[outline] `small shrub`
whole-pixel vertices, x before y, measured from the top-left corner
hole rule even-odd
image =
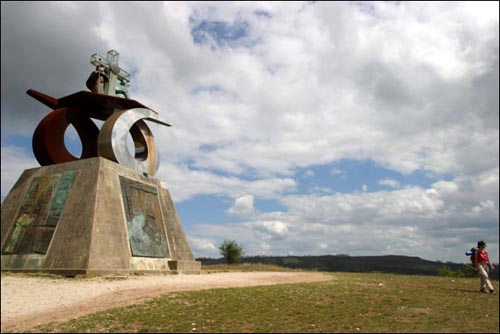
[[[224,241],[219,247],[220,252],[221,254],[225,259],[227,263],[227,264],[231,264],[238,263],[240,262],[244,252],[242,246],[240,246],[237,242],[233,240],[233,241],[224,240]]]
[[[448,266],[442,266],[438,268],[437,272],[437,276],[444,277],[459,277],[457,278],[464,277],[469,277],[471,276],[467,276],[460,270],[454,271]]]
[[[463,276],[466,277],[475,277],[477,276],[477,272],[475,271],[473,266],[469,265],[465,265],[465,268],[463,272]]]

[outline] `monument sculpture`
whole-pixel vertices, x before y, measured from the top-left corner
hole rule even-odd
[[[12,271],[39,271],[60,273],[66,275],[147,272],[200,272],[200,263],[195,261],[170,195],[165,183],[153,177],[159,169],[158,152],[152,132],[145,121],[150,121],[166,126],[172,126],[156,112],[129,97],[128,89],[131,75],[118,65],[119,53],[111,49],[105,57],[95,53],[90,61],[95,67],[85,84],[90,91],[82,91],[57,99],[32,89],[26,93],[53,110],[42,119],[33,134],[33,150],[35,157],[42,167],[25,170],[1,205],[1,269]],[[70,153],[64,143],[64,133],[71,123],[80,137],[82,148],[81,156],[77,157]],[[133,140],[135,153],[131,154],[127,142],[129,133]],[[100,130],[92,119],[104,121]]]

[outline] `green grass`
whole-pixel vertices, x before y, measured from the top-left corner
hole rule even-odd
[[[32,331],[41,332],[291,332],[446,332],[451,333],[474,332],[499,332],[499,296],[479,292],[479,279],[424,276],[411,276],[383,274],[333,273],[335,280],[321,283],[289,284],[243,288],[216,289],[167,294],[144,303],[115,309],[86,316],[61,324],[51,324],[37,327]],[[498,292],[498,283],[494,283]]]
[[[230,265],[226,264],[202,265],[202,270],[209,273],[214,272],[226,272],[237,271],[244,272],[267,271],[288,272],[305,271],[300,269],[295,269],[274,265],[265,264],[257,263],[244,263],[242,264],[232,264]]]

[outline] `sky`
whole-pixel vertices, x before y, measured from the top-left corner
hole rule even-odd
[[[104,56],[112,48],[120,53],[120,66],[131,74],[130,97],[155,110],[174,126],[167,128],[148,122],[160,153],[160,167],[156,176],[167,184],[195,257],[220,257],[218,246],[225,240],[234,240],[243,246],[246,255],[408,255],[434,261],[468,262],[464,252],[484,239],[492,261],[499,261],[499,2],[108,2],[8,2],[1,2],[1,193],[2,201],[25,169],[40,167],[31,150],[33,130],[50,109],[25,94],[31,88],[58,98],[83,90],[88,76],[94,69],[89,57],[96,52]],[[74,155],[81,154],[81,145],[75,130],[69,127],[64,141]]]

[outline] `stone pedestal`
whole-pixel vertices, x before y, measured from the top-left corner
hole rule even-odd
[[[1,271],[35,271],[55,273],[71,276],[79,274],[116,274],[176,272],[199,273],[202,266],[194,258],[170,195],[164,183],[103,158],[99,157],[25,170],[1,205]]]

